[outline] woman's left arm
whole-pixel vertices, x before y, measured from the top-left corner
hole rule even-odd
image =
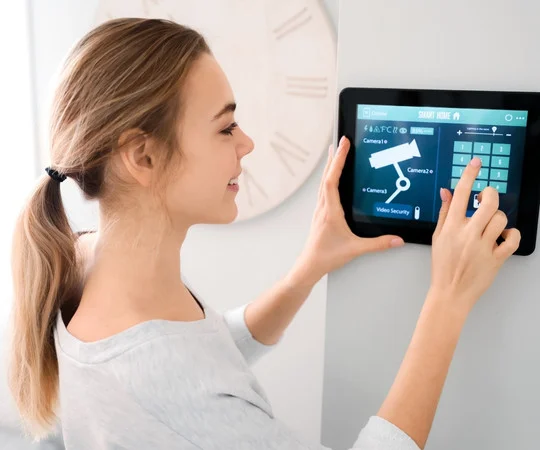
[[[344,265],[362,254],[380,251],[403,245],[403,240],[396,236],[387,235],[374,238],[359,238],[348,227],[340,200],[338,187],[340,178],[350,146],[349,140],[343,137],[334,156],[331,147],[320,186],[317,204],[313,219],[310,233],[306,245],[299,258],[289,273],[273,287],[247,306],[245,310],[245,322],[253,337],[259,342],[266,345],[272,345],[278,342],[283,333],[306,300],[315,284],[326,274]]]

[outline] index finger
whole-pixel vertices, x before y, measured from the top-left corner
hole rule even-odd
[[[448,215],[448,219],[452,221],[457,221],[465,219],[467,208],[469,203],[473,185],[481,167],[481,160],[475,156],[470,162],[464,171],[455,189],[453,198]]]

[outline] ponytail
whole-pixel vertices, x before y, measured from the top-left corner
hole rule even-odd
[[[16,225],[13,239],[12,264],[14,292],[13,327],[9,384],[25,426],[36,439],[44,438],[54,426],[56,417],[55,412],[58,393],[58,364],[53,335],[55,321],[59,309],[72,298],[78,286],[75,243],[75,237],[71,230],[62,202],[59,182],[44,175],[20,216]]]
[[[194,30],[168,20],[133,18],[121,18],[105,22],[92,30],[74,45],[60,71],[49,118],[49,146],[51,164],[59,171],[47,170],[49,176],[43,177],[20,217],[14,233],[12,262],[14,287],[13,340],[9,379],[12,392],[23,420],[32,435],[38,439],[44,437],[53,426],[58,395],[58,364],[53,335],[55,320],[60,309],[68,322],[80,301],[83,271],[77,267],[76,237],[72,232],[62,204],[59,181],[67,174],[80,188],[86,199],[99,201],[104,211],[122,203],[124,196],[122,178],[116,174],[110,162],[111,156],[119,147],[119,139],[127,130],[137,130],[154,138],[162,150],[158,159],[164,175],[175,155],[180,155],[178,144],[178,118],[184,102],[184,89],[188,75],[200,57],[211,52],[203,36]]]

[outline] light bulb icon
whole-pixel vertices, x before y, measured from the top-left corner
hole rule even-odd
[[[494,125],[492,128],[493,133],[495,133],[497,129],[496,125],[495,127]]]

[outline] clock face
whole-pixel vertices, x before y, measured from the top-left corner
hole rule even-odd
[[[335,35],[323,5],[316,0],[102,0],[98,12],[98,22],[118,17],[149,17],[170,19],[195,29],[204,35],[213,53],[229,79],[238,105],[235,117],[240,126],[255,141],[254,151],[242,160],[243,172],[239,180],[240,188],[237,198],[239,214],[237,220],[247,219],[263,213],[278,205],[296,191],[314,170],[330,143],[333,127],[336,75],[336,46]]]

